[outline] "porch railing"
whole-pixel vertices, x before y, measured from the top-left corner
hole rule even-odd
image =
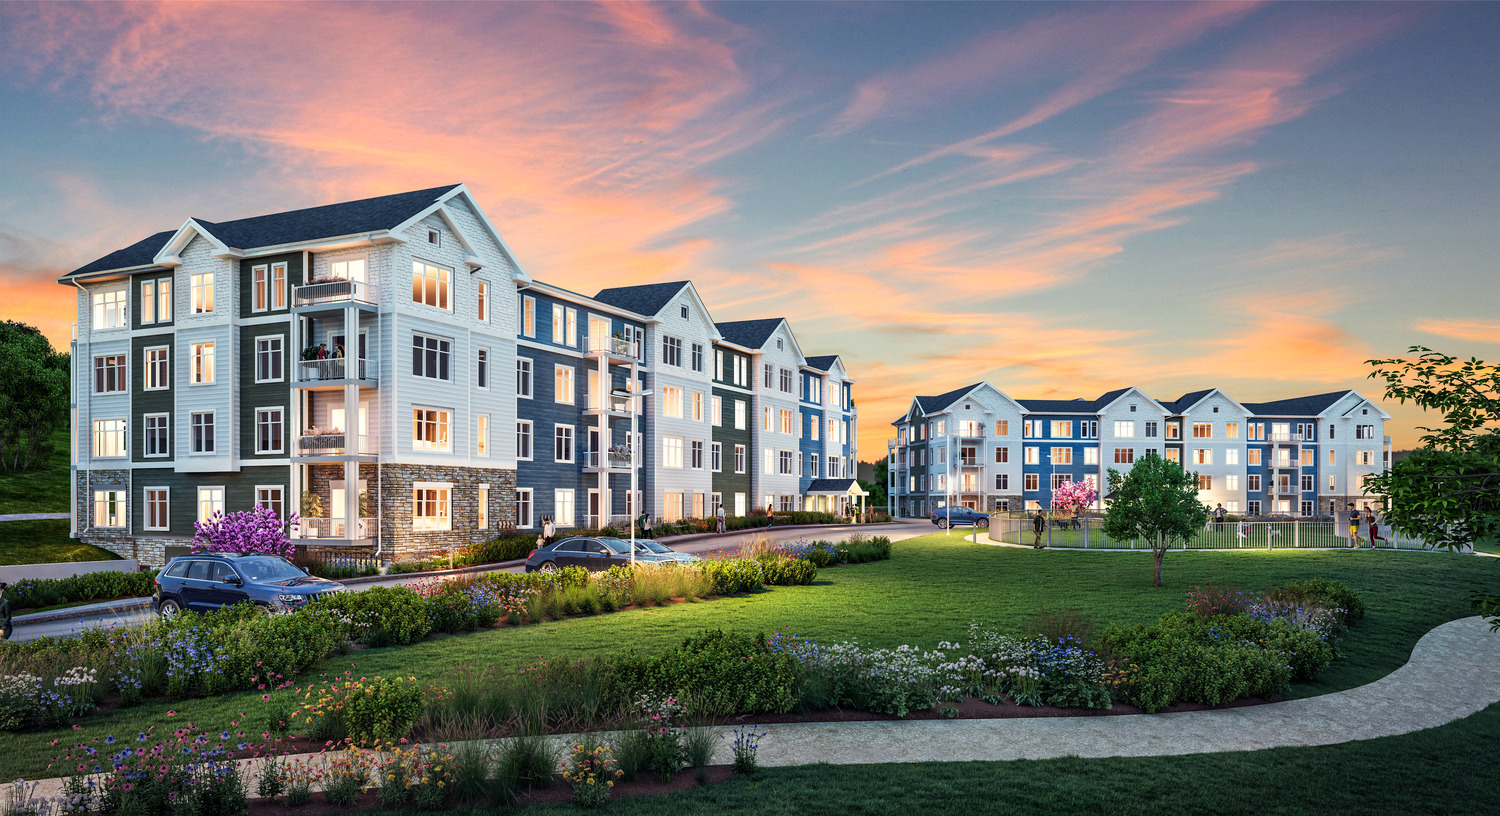
[[[362,359],[352,360],[348,358],[325,358],[299,361],[298,372],[298,380],[302,382],[310,382],[348,379],[351,373],[359,380],[372,379],[377,369],[374,361]]]
[[[374,538],[379,529],[379,520],[375,518],[359,518],[351,529],[344,518],[301,518],[296,537],[303,539],[367,539]]]
[[[591,337],[586,338],[586,351],[596,353],[606,353],[622,357],[637,358],[637,344],[632,340],[614,337]]]
[[[333,304],[343,302],[353,302],[373,304],[378,303],[378,292],[375,285],[367,282],[350,280],[319,281],[296,287],[293,302],[294,306]]]
[[[350,453],[374,455],[378,452],[375,435],[358,435],[356,441],[357,447],[352,451],[348,450],[349,434],[343,433],[317,433],[298,437],[298,453],[305,456],[328,455],[343,455]]]

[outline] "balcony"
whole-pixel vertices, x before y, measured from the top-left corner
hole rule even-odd
[[[612,364],[630,364],[638,361],[638,347],[634,341],[616,337],[586,337],[585,342],[585,353],[592,358],[607,358]]]
[[[983,439],[985,436],[985,429],[983,425],[977,423],[969,424],[960,423],[956,427],[956,432],[954,436],[960,439]]]
[[[959,457],[958,464],[961,467],[982,467],[984,463],[979,457]]]
[[[321,308],[340,308],[351,305],[375,306],[378,302],[378,290],[374,284],[356,280],[323,280],[295,287],[293,295],[293,309],[299,311],[315,311]]]
[[[359,518],[351,532],[344,518],[301,518],[293,538],[305,541],[322,541],[330,544],[342,541],[352,543],[363,540],[371,540],[377,535],[379,528],[379,520],[375,518]]]
[[[606,394],[601,397],[590,394],[587,398],[586,406],[584,412],[585,416],[595,416],[604,415],[615,417],[627,418],[631,416],[630,405],[632,400],[618,397],[611,394]]]
[[[377,441],[373,435],[359,435],[355,441],[357,448],[350,449],[348,435],[337,429],[328,430],[312,429],[297,438],[297,445],[293,458],[357,455],[374,455],[378,453]]]
[[[603,451],[581,451],[579,455],[585,472],[595,473],[602,472],[630,472],[632,456],[629,446],[619,445]]]
[[[1300,443],[1304,441],[1304,435],[1299,433],[1268,433],[1270,441],[1277,443]]]
[[[321,359],[301,360],[297,362],[295,386],[303,388],[333,388],[348,384],[351,379],[361,386],[374,387],[377,383],[378,366],[376,361],[343,357]]]

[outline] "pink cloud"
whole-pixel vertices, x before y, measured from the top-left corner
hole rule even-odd
[[[1418,331],[1437,335],[1447,338],[1487,344],[1500,344],[1500,323],[1458,319],[1429,319],[1417,321],[1412,328]]]

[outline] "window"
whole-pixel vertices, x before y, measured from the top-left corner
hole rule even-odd
[[[555,364],[554,391],[554,399],[555,403],[574,404],[574,369],[569,365]]]
[[[1211,475],[1199,474],[1197,477],[1197,489],[1201,491],[1209,491],[1213,489],[1212,482],[1213,477]]]
[[[936,436],[946,436],[946,429],[945,420],[938,420],[936,423]]]
[[[169,414],[151,414],[143,416],[144,428],[145,457],[160,457],[169,455],[168,437]]]
[[[793,375],[791,371],[783,368],[779,373],[779,380],[780,390],[784,393],[792,393],[794,388],[793,381]]]
[[[1040,436],[1043,422],[1039,420],[1026,420],[1023,424],[1023,438],[1036,438]]]
[[[191,374],[190,381],[194,384],[206,384],[215,382],[215,344],[211,342],[201,342],[191,344]]]
[[[484,322],[488,322],[489,316],[488,283],[480,280],[477,284],[477,320]]]
[[[574,462],[574,426],[557,424],[554,427],[554,462]]]
[[[1171,462],[1180,464],[1180,449],[1176,448],[1168,448],[1163,451],[1165,460]]]
[[[779,428],[781,433],[788,435],[793,435],[796,433],[795,420],[795,412],[789,409],[778,409]]]
[[[691,369],[694,371],[703,372],[703,366],[704,348],[702,344],[694,343],[691,346]]]
[[[1368,466],[1374,464],[1374,456],[1375,452],[1372,450],[1361,450],[1356,452],[1357,454],[1357,464]]]
[[[1310,474],[1305,474],[1300,477],[1300,489],[1303,491],[1312,491],[1315,489],[1314,476]]]
[[[734,426],[736,429],[743,430],[747,428],[747,403],[743,400],[735,400],[735,419]]]
[[[1355,425],[1355,439],[1374,439],[1374,425],[1370,424],[1364,425]]]
[[[450,310],[450,290],[452,273],[449,269],[437,266],[418,260],[414,260],[412,279],[412,302],[444,310]]]
[[[722,472],[722,443],[716,441],[711,443],[710,452],[710,464],[712,472]]]
[[[1166,439],[1176,439],[1180,438],[1181,430],[1180,424],[1175,422],[1169,422],[1165,424]]]
[[[413,334],[413,357],[412,372],[414,376],[447,381],[451,379],[450,365],[451,355],[451,340],[417,334]]]
[[[700,422],[704,421],[704,401],[702,392],[694,391],[692,394],[692,420]]]
[[[1054,465],[1072,465],[1072,449],[1067,447],[1055,447],[1051,449],[1051,463]]]
[[[723,423],[722,404],[722,398],[716,395],[711,397],[711,422],[714,427],[721,427]]]
[[[533,365],[532,360],[518,357],[516,361],[516,396],[528,399],[532,397],[532,375]]]
[[[682,367],[682,339],[663,335],[663,364],[678,367]]]
[[[1239,436],[1239,422],[1227,422],[1225,426],[1225,437],[1231,439],[1237,439]]]
[[[214,453],[216,438],[215,431],[215,413],[211,412],[194,412],[190,414],[190,424],[192,445],[191,449],[192,453]]]
[[[516,525],[520,528],[529,528],[533,526],[533,488],[521,488],[516,490]]]
[[[1234,490],[1238,490],[1239,485],[1238,483],[1239,479],[1238,475],[1227,475],[1225,478],[1225,489],[1233,491]]]
[[[816,442],[819,438],[819,433],[820,423],[816,417],[810,416],[808,425],[810,429],[810,439]]]
[[[746,446],[742,444],[736,444],[734,447],[734,472],[738,474],[743,474],[747,472],[747,454]]]
[[[683,400],[681,387],[664,385],[661,389],[662,397],[661,403],[663,416],[679,418],[683,416]]]
[[[481,347],[476,350],[476,386],[481,389],[489,389],[489,349]]]
[[[1033,492],[1039,490],[1039,474],[1033,473],[1024,474],[1024,491]]]
[[[1134,462],[1134,450],[1130,448],[1114,448],[1114,462],[1118,464],[1129,464]]]
[[[763,365],[763,387],[768,390],[774,388],[775,367],[769,363]]]
[[[1052,474],[1050,481],[1051,488],[1054,492],[1058,490],[1063,486],[1072,482],[1072,476],[1065,474]]]
[[[1147,421],[1144,423],[1145,427],[1145,437],[1150,438],[1154,438],[1158,436],[1158,429],[1159,423],[1155,421]]]
[[[946,448],[936,448],[936,460],[939,464],[945,462]]]
[[[767,475],[772,475],[775,471],[775,451],[773,448],[763,447],[763,473]]]
[[[285,518],[284,507],[284,486],[256,486],[256,494],[255,505],[267,508],[279,518]]]
[[[793,463],[794,459],[791,451],[782,450],[778,452],[778,462],[779,466],[778,471],[780,475],[791,475],[793,471]]]
[[[1212,423],[1193,423],[1193,438],[1212,438]]]
[[[819,457],[817,453],[809,453],[809,475],[814,479],[821,478],[819,470]],[[833,478],[831,472],[829,478]]]
[[[536,337],[536,302],[534,297],[522,297],[520,322],[523,337]]]
[[[1213,465],[1213,449],[1194,449],[1194,463],[1201,465]]]
[[[94,293],[92,297],[93,305],[93,329],[98,330],[127,327],[128,323],[128,292],[124,290],[101,292]]]
[[[748,359],[738,355],[732,355],[733,365],[733,382],[737,385],[748,387]]]
[[[1084,449],[1084,465],[1095,465],[1099,464],[1099,447],[1088,447]]]
[[[1311,449],[1302,449],[1300,457],[1300,464],[1303,466],[1311,466],[1315,465],[1315,452]]]
[[[252,312],[265,312],[269,307],[269,267],[265,265],[257,265],[252,268]]]
[[[1261,476],[1258,474],[1251,474],[1246,477],[1247,490],[1254,492],[1259,492],[1261,488]]]
[[[438,531],[451,530],[451,483],[415,482],[413,488],[412,526],[414,530],[429,531]]]
[[[477,419],[476,455],[483,457],[489,456],[489,415],[485,413],[479,413]]]
[[[1008,420],[996,420],[995,425],[995,432],[997,436],[1008,436]]]
[[[690,467],[694,469],[702,469],[704,465],[704,445],[702,440],[692,440],[690,444]]]
[[[450,426],[450,411],[443,409],[414,407],[412,415],[413,419],[413,450],[450,451],[451,447],[449,430]]]
[[[1331,474],[1328,477],[1328,491],[1331,493],[1336,491],[1336,476]]]
[[[139,312],[142,325],[156,322],[155,313],[155,281],[142,281],[140,288],[140,308]]]
[[[995,479],[995,490],[1009,490],[1009,481],[1008,474],[996,474]]]
[[[125,457],[127,450],[126,419],[104,419],[93,421],[93,455],[100,458],[117,457]]]
[[[1261,450],[1257,448],[1252,448],[1247,450],[1247,465],[1252,466],[1261,466]]]
[[[1080,421],[1080,436],[1088,438],[1097,438],[1099,434],[1097,421]]]
[[[1052,438],[1072,438],[1072,421],[1052,421]]]
[[[808,401],[813,404],[821,404],[822,400],[822,381],[816,377],[810,375],[807,377],[808,395]]]
[[[194,274],[190,275],[190,288],[191,306],[193,314],[201,314],[215,312],[214,277],[212,272]]]
[[[480,484],[477,489],[477,527],[480,529],[489,529],[489,484]]]
[[[145,517],[143,529],[151,531],[165,531],[169,529],[169,492],[167,488],[153,488],[149,487],[144,489],[144,505]]]
[[[123,392],[127,390],[126,381],[126,356],[122,355],[94,356],[94,393]]]
[[[1135,433],[1135,423],[1132,421],[1114,421],[1114,436],[1118,438],[1127,438],[1134,437]]]
[[[199,487],[197,491],[197,521],[206,523],[216,516],[222,516],[224,512],[224,487]]]
[[[283,408],[256,409],[256,454],[283,453],[283,443],[284,413]]]
[[[717,380],[724,381],[724,352],[719,349],[714,349],[714,370],[713,377]]]
[[[256,354],[256,382],[278,382],[283,380],[283,339],[280,335],[256,338],[255,344]]]
[[[668,468],[679,469],[683,468],[683,441],[681,437],[663,437],[662,444],[662,467]]]
[[[1300,501],[1300,511],[1302,516],[1312,516],[1314,513],[1314,502],[1310,501]]]
[[[775,421],[774,416],[774,409],[766,404],[763,408],[763,425],[762,430],[769,433],[773,430]]]
[[[577,309],[569,307],[564,309],[565,325],[565,338],[556,342],[562,342],[571,347],[578,347],[578,314]]]
[[[121,528],[126,526],[126,491],[122,488],[99,489],[93,492],[94,502],[93,527]]]
[[[517,459],[528,461],[532,459],[532,442],[533,434],[531,420],[517,420],[516,427]]]
[[[1004,447],[999,447],[995,449],[995,463],[999,464],[1008,463],[1009,459],[1008,448]]]

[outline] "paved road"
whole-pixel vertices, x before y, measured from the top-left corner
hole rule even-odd
[[[761,528],[703,537],[693,536],[666,537],[661,540],[681,552],[696,554],[749,542],[760,536],[766,536],[776,543],[813,539],[842,540],[855,532],[886,535],[895,540],[902,540],[931,532],[935,529],[928,521],[904,520],[887,524],[864,525],[857,528],[839,527],[807,528]],[[17,616],[12,640],[21,641],[47,636],[62,636],[75,634],[83,628],[137,626],[153,617],[154,611],[148,606],[142,606],[140,599],[130,599],[85,607],[87,614],[62,620],[27,622],[24,616]],[[351,589],[361,590],[369,587],[408,584],[428,576],[403,575],[350,585]],[[485,571],[521,572],[523,568],[519,562]]]
[[[64,513],[32,513],[10,514],[0,514],[0,522],[9,521],[44,520],[66,520],[70,518],[70,513],[62,512]]]

